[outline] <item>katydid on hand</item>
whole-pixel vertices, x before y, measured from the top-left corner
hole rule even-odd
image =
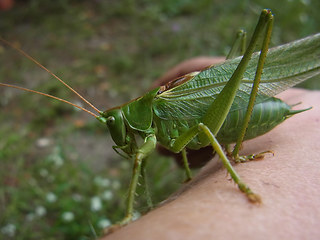
[[[155,148],[158,143],[173,152],[182,154],[188,180],[192,177],[188,166],[187,149],[199,149],[211,145],[220,158],[228,172],[234,181],[251,202],[259,203],[261,199],[240,177],[231,164],[221,145],[236,143],[233,153],[229,153],[235,161],[244,161],[251,160],[255,155],[239,156],[239,149],[243,140],[252,139],[269,131],[289,117],[309,109],[292,110],[290,106],[273,96],[307,79],[320,74],[320,34],[315,35],[280,46],[268,50],[273,22],[273,16],[270,10],[263,10],[247,49],[244,51],[245,34],[241,33],[237,39],[225,62],[215,66],[211,66],[200,72],[193,72],[152,90],[144,95],[123,105],[102,112],[86,101],[99,115],[86,111],[94,116],[108,128],[115,144],[114,149],[134,160],[132,175],[127,202],[126,216],[115,226],[122,226],[132,221],[135,194],[139,176],[144,169],[144,161]],[[0,83],[1,86],[13,87],[37,93],[72,104],[53,96],[9,84]],[[16,49],[54,76],[69,88],[67,84],[21,50]],[[136,141],[137,135],[143,139],[143,143],[139,147]],[[1,41],[11,46],[13,46],[2,38]],[[258,52],[254,53],[257,46],[261,46]]]

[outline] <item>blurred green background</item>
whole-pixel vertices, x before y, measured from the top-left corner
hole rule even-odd
[[[316,0],[290,0],[284,1],[268,0],[253,1],[167,0],[97,0],[93,1],[59,0],[15,1],[11,9],[0,11],[0,35],[25,51],[76,89],[97,107],[103,110],[123,103],[146,92],[154,81],[169,69],[183,60],[199,55],[222,56],[226,55],[238,29],[245,28],[250,36],[262,8],[270,8],[276,16],[271,46],[291,41],[320,31],[320,2]],[[131,173],[131,162],[123,159],[111,150],[112,142],[106,128],[89,115],[64,104],[36,95],[1,87],[0,94],[0,239],[93,239],[100,235],[103,228],[123,217],[126,193]],[[0,82],[10,83],[45,92],[81,104],[79,100],[57,81],[27,59],[8,47],[0,44]],[[172,159],[163,157],[155,153],[149,158],[148,173],[153,200],[157,203],[164,200],[180,186],[184,176]],[[137,217],[148,209],[142,187],[137,202]],[[317,81],[311,81],[308,88],[317,88]]]

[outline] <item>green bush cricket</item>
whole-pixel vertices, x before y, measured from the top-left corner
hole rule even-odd
[[[187,149],[200,149],[206,146],[211,145],[220,158],[234,181],[251,202],[260,202],[260,197],[251,190],[240,178],[230,163],[220,144],[226,144],[237,143],[231,155],[235,161],[247,161],[263,155],[263,153],[249,156],[239,156],[238,151],[243,140],[254,138],[269,131],[289,117],[297,113],[307,110],[292,110],[290,106],[273,96],[307,79],[320,73],[320,34],[315,35],[268,50],[273,21],[273,17],[270,10],[263,10],[254,33],[247,49],[244,52],[244,35],[240,36],[231,51],[227,61],[216,66],[212,66],[200,72],[194,72],[172,81],[165,85],[154,89],[142,96],[125,104],[103,112],[97,109],[56,76],[20,49],[17,50],[54,76],[98,112],[99,116],[78,106],[76,106],[96,117],[101,123],[106,124],[116,145],[112,148],[123,153],[128,157],[134,159],[134,163],[127,204],[126,216],[117,226],[129,223],[132,219],[135,193],[140,174],[144,175],[144,161],[155,148],[158,142],[172,152],[181,153],[184,160],[187,178],[191,178],[187,157]],[[75,106],[74,104],[56,97],[9,84],[0,83],[1,86],[12,87],[48,96]],[[142,145],[138,146],[135,136],[139,136],[145,141]],[[254,53],[256,45],[261,45],[261,53]],[[233,58],[238,51],[242,57]],[[5,44],[12,45],[2,39]]]

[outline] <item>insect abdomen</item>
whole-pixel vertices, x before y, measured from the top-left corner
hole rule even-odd
[[[278,98],[271,97],[268,99],[255,105],[252,112],[251,119],[248,126],[244,140],[251,139],[264,134],[271,130],[289,117],[297,113],[307,110],[308,109],[298,110],[292,110],[290,106]],[[179,121],[159,119],[155,114],[154,116],[154,122],[157,127],[157,137],[160,143],[170,149],[170,144],[172,140],[178,138],[183,132],[188,131],[189,128],[201,122],[201,119],[193,119],[188,121],[179,120]],[[217,136],[218,141],[222,144],[228,144],[236,142],[241,128],[243,124],[244,117],[246,112],[246,108],[242,108],[240,109],[231,111],[227,116]],[[198,136],[191,140],[187,147],[191,149],[198,149],[206,146],[209,142],[201,142]]]
[[[276,98],[271,98],[266,101],[255,105],[252,112],[251,119],[248,126],[244,140],[255,138],[271,130],[276,126],[295,113],[295,111],[291,110],[291,107],[281,100]],[[246,112],[246,108],[242,109],[236,110],[229,113],[226,119],[217,136],[219,142],[226,144],[237,142],[236,141],[243,123],[244,116]]]

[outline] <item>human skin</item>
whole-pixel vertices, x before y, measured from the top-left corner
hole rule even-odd
[[[254,192],[261,196],[262,201],[261,205],[250,203],[246,197],[231,180],[225,169],[221,167],[218,159],[213,159],[196,175],[192,181],[184,185],[178,193],[165,203],[134,222],[103,238],[108,240],[115,239],[119,240],[124,239],[162,239],[265,239],[320,239],[320,224],[320,163],[319,159],[320,147],[320,92],[297,89],[290,89],[277,96],[289,104],[303,102],[294,109],[301,109],[313,106],[311,110],[296,115],[288,119],[267,134],[245,142],[241,151],[243,155],[261,152],[267,150],[272,150],[275,154],[266,154],[263,160],[248,162],[234,165],[235,170]]]

